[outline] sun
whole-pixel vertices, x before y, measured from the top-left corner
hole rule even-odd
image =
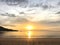
[[[33,30],[35,28],[31,25],[29,25],[25,27],[27,30]]]
[[[32,35],[32,31],[30,31],[34,29],[34,26],[32,25],[26,25],[25,27],[25,31],[26,29],[28,33],[27,34],[29,39],[30,39]]]

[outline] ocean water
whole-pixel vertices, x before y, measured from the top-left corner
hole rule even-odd
[[[0,32],[0,37],[7,38],[60,38],[60,31],[54,31],[42,30],[35,30],[33,31],[18,31],[10,32],[12,31],[7,32],[9,31],[5,31],[3,32],[4,31]]]
[[[13,32],[9,31],[11,32],[4,31],[6,32],[0,32],[0,45],[60,45],[60,31],[54,31],[42,30],[43,31],[39,30],[41,31],[36,30],[34,31],[23,31]]]

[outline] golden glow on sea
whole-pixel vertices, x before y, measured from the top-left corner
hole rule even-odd
[[[28,31],[28,38],[31,38],[32,32]]]
[[[25,28],[28,32],[27,34],[29,39],[30,37],[31,39],[32,34],[31,30],[35,29],[34,28],[34,26],[32,25],[26,25]]]

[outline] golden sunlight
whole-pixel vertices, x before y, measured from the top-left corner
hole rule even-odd
[[[28,34],[28,38],[31,38],[31,34],[32,34],[29,30]]]
[[[25,27],[27,30],[33,30],[35,28],[31,25],[29,25]]]

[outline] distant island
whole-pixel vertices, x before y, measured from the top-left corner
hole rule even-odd
[[[19,30],[8,29],[1,26],[0,27],[0,31],[17,31]]]

